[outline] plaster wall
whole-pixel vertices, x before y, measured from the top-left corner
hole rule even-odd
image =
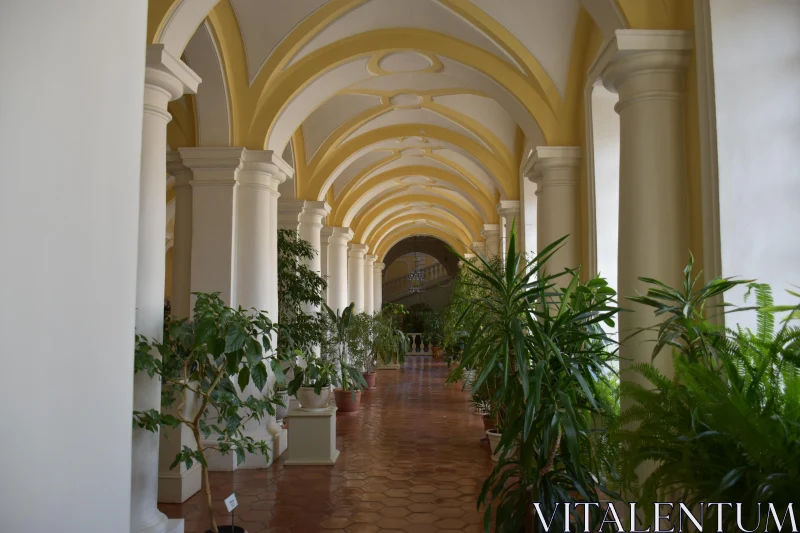
[[[0,263],[0,328],[4,377],[0,391],[0,418],[6,431],[0,455],[0,513],[3,531],[130,531],[130,512],[133,363],[139,188],[147,4],[125,0],[87,0],[80,2],[43,0],[36,2],[3,2],[0,6],[0,177],[0,246],[5,260]]]
[[[800,195],[800,58],[800,3],[796,0],[772,0],[768,2],[753,2],[749,0],[710,0],[717,124],[722,275],[739,276],[771,284],[777,301],[781,303],[799,303],[783,290],[800,283],[800,253],[796,233],[800,223],[800,211],[797,207]],[[755,316],[742,313],[729,318],[749,327],[755,327]],[[726,301],[741,304],[743,291],[727,296]]]

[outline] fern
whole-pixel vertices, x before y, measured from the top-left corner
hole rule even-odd
[[[800,330],[790,322],[798,317],[797,308],[775,307],[769,285],[748,283],[748,296],[754,292],[758,318],[756,332],[741,328],[724,330],[710,325],[706,318],[706,300],[731,288],[748,282],[717,279],[698,289],[691,275],[691,261],[686,270],[682,291],[666,287],[655,280],[642,279],[653,285],[647,296],[636,300],[654,308],[658,315],[673,315],[662,323],[654,357],[666,346],[673,346],[674,379],[669,379],[650,364],[633,365],[630,369],[641,377],[644,384],[627,382],[621,385],[621,392],[632,404],[622,412],[613,434],[622,449],[621,471],[629,495],[647,503],[675,496],[688,504],[700,501],[720,501],[741,502],[751,510],[759,501],[784,505],[800,500]],[[794,310],[776,332],[775,312]],[[653,466],[647,479],[639,480],[637,474],[648,461]],[[736,527],[733,516],[722,523],[728,528]]]

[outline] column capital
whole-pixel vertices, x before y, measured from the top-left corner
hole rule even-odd
[[[501,228],[500,224],[484,224],[481,231],[481,235],[485,238],[489,235],[493,235],[501,233]]]
[[[580,147],[567,147],[545,146],[536,148],[525,169],[526,177],[537,184],[537,197],[545,187],[554,186],[577,186],[580,177],[581,151]]]
[[[192,174],[191,169],[184,164],[180,154],[178,151],[167,151],[167,164],[166,168],[169,175],[173,176],[175,180],[173,189],[179,189],[186,188],[191,186]]]
[[[377,272],[382,272],[385,268],[385,263],[376,261],[373,265],[373,269]]]
[[[178,99],[184,94],[195,94],[202,79],[182,61],[167,51],[163,44],[149,44],[146,50],[144,108],[144,112],[155,116],[168,123],[172,118],[167,109],[168,102]]]
[[[330,228],[331,233],[329,237],[329,243],[342,246],[346,246],[348,242],[352,240],[354,235],[353,231],[348,227],[325,226],[323,230]]]
[[[358,243],[354,243],[350,245],[349,256],[352,259],[363,259],[369,248],[369,246],[365,244]]]
[[[520,211],[520,201],[516,200],[501,200],[497,205],[497,213],[502,216],[517,215]]]
[[[302,223],[317,225],[322,226],[322,219],[328,216],[331,210],[331,206],[323,201],[303,201],[302,211],[299,216],[299,221]]]
[[[242,164],[240,172],[239,180],[241,184],[265,188],[277,195],[278,186],[284,182],[293,174],[293,170],[289,164],[284,161],[276,154],[270,150],[253,150],[243,149],[242,156]]]
[[[236,185],[236,173],[242,167],[243,148],[239,147],[189,147],[178,149],[184,165],[192,170],[193,176],[191,183],[193,187],[205,186]]]
[[[365,267],[370,267],[374,265],[374,264],[377,260],[377,256],[375,255],[365,255],[364,259],[365,265]]]
[[[597,65],[607,65],[602,73],[602,82],[607,89],[620,95],[619,102],[615,105],[616,112],[637,101],[653,99],[674,99],[679,98],[684,89],[684,75],[690,60],[690,52],[693,47],[692,32],[675,30],[616,30],[615,35],[601,52]]]

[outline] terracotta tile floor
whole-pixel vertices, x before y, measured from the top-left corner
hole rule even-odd
[[[410,357],[399,371],[379,371],[377,390],[363,393],[361,411],[352,415],[340,415],[337,419],[337,446],[341,453],[335,467],[283,466],[285,455],[269,468],[262,470],[245,470],[232,473],[211,473],[219,525],[230,523],[224,512],[223,498],[236,491],[239,503],[236,522],[250,533],[268,532],[275,533],[348,533],[401,532],[416,533],[479,532],[481,520],[474,503],[492,464],[487,449],[478,443],[483,433],[481,418],[470,411],[468,392],[462,392],[459,386],[444,386],[446,365],[426,357]],[[159,505],[170,518],[186,518],[185,533],[202,533],[206,528],[203,495],[197,494],[182,505]]]

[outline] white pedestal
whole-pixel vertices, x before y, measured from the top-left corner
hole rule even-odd
[[[289,427],[288,458],[285,465],[334,465],[339,455],[339,451],[336,447],[336,407],[329,407],[325,409],[316,410],[296,409],[289,412]]]
[[[280,432],[273,435],[273,463],[279,457],[287,450],[288,446],[288,430],[281,428]]]

